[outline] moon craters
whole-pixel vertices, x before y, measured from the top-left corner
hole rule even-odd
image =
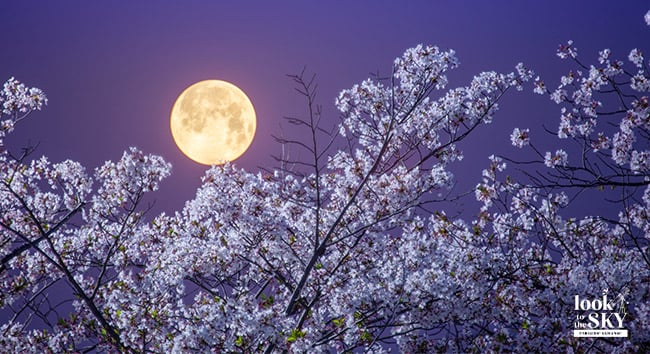
[[[173,107],[170,122],[173,137],[181,151],[195,161],[205,164],[218,164],[233,160],[243,154],[251,143],[256,129],[256,118],[254,109],[248,97],[237,87],[224,81],[214,80],[207,80],[195,84],[187,88],[179,97]]]

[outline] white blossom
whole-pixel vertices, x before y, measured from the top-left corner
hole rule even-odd
[[[630,52],[628,56],[629,61],[639,68],[643,67],[644,58],[642,52],[640,51],[636,48],[635,48],[630,51]]]
[[[514,128],[512,133],[510,137],[512,145],[519,148],[529,145],[530,141],[529,133],[529,129],[524,129]]]
[[[546,152],[544,160],[544,164],[548,167],[553,168],[560,166],[565,167],[568,163],[568,154],[564,150],[560,149],[555,152],[555,154],[551,154],[551,152]]]

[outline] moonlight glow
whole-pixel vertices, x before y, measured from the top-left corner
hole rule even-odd
[[[231,83],[218,80],[207,80],[193,84],[181,93],[174,105],[171,112],[170,126],[174,140],[181,151],[192,160],[206,165],[219,164],[234,160],[243,154],[251,144],[256,130],[256,116],[252,103],[243,91]]]

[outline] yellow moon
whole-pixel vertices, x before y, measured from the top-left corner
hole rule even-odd
[[[174,104],[171,112],[170,125],[173,138],[180,150],[189,158],[199,163],[209,165],[220,164],[237,159],[247,150],[253,139],[256,129],[256,115],[252,103],[243,91],[236,86],[228,82],[219,80],[206,80],[195,83],[183,91]]]

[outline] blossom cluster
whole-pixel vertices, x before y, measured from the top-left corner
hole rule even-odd
[[[493,278],[497,303],[493,305],[500,314],[492,321],[489,333],[478,340],[487,347],[497,351],[520,351],[579,352],[587,348],[613,352],[641,352],[650,342],[648,334],[650,293],[646,285],[650,275],[649,245],[650,171],[647,134],[649,127],[647,62],[640,49],[633,49],[628,56],[632,69],[621,60],[612,59],[612,51],[606,49],[599,52],[598,65],[587,65],[580,60],[574,42],[559,47],[558,57],[574,61],[578,66],[560,78],[558,89],[549,92],[541,79],[536,77],[534,93],[549,95],[550,99],[561,106],[557,138],[575,143],[552,152],[541,153],[529,143],[528,130],[514,129],[511,135],[511,144],[519,148],[529,146],[532,153],[541,158],[539,170],[530,169],[533,162],[508,160],[519,167],[527,166],[523,175],[510,171],[502,158],[491,156],[489,167],[483,171],[483,181],[476,186],[475,197],[483,205],[473,225],[473,231],[479,238],[487,236],[482,242],[494,242],[506,251],[495,259],[509,259],[505,279]],[[570,294],[589,294],[594,297],[606,288],[625,295],[630,304],[635,303],[632,314],[625,312],[625,325],[634,336],[623,341],[584,340],[561,334],[573,330],[566,319],[576,316],[570,307],[557,305],[569,302]],[[590,203],[608,204],[613,215],[567,217],[567,207],[584,195],[589,195]],[[616,203],[604,195],[605,188],[617,190]],[[580,153],[576,162],[569,158],[569,151]],[[486,263],[485,269],[497,267]]]
[[[510,139],[511,137],[511,142],[513,146],[520,148],[529,145],[530,141],[529,133],[530,131],[529,129],[525,129],[515,128],[512,133]]]
[[[580,61],[572,41],[560,47],[558,54],[562,59],[570,58],[578,64],[578,69],[569,71],[569,73],[561,78],[561,84],[552,92],[548,91],[552,100],[556,103],[562,105],[560,124],[558,128],[558,137],[564,139],[568,138],[583,141],[595,152],[606,153],[609,149],[611,158],[617,165],[626,166],[634,173],[642,174],[647,172],[647,159],[648,153],[642,141],[638,141],[639,134],[643,135],[650,126],[647,92],[650,91],[650,75],[647,70],[647,62],[641,50],[633,48],[627,58],[637,72],[633,73],[622,60],[613,59],[611,51],[607,48],[599,52],[598,60],[599,66],[593,65],[588,66]],[[615,94],[624,104],[624,113],[618,122],[602,122],[607,116],[616,117],[618,111],[606,111],[602,101]],[[554,162],[567,160],[562,156],[555,154],[556,160],[549,151],[544,159],[547,165],[558,165]],[[616,132],[608,128],[614,123],[619,127]]]
[[[22,113],[27,113],[34,110],[39,110],[47,103],[47,99],[43,91],[37,88],[31,88],[26,86],[22,83],[12,77],[4,83],[2,91],[0,93],[0,104],[2,104],[2,114],[10,116]]]

